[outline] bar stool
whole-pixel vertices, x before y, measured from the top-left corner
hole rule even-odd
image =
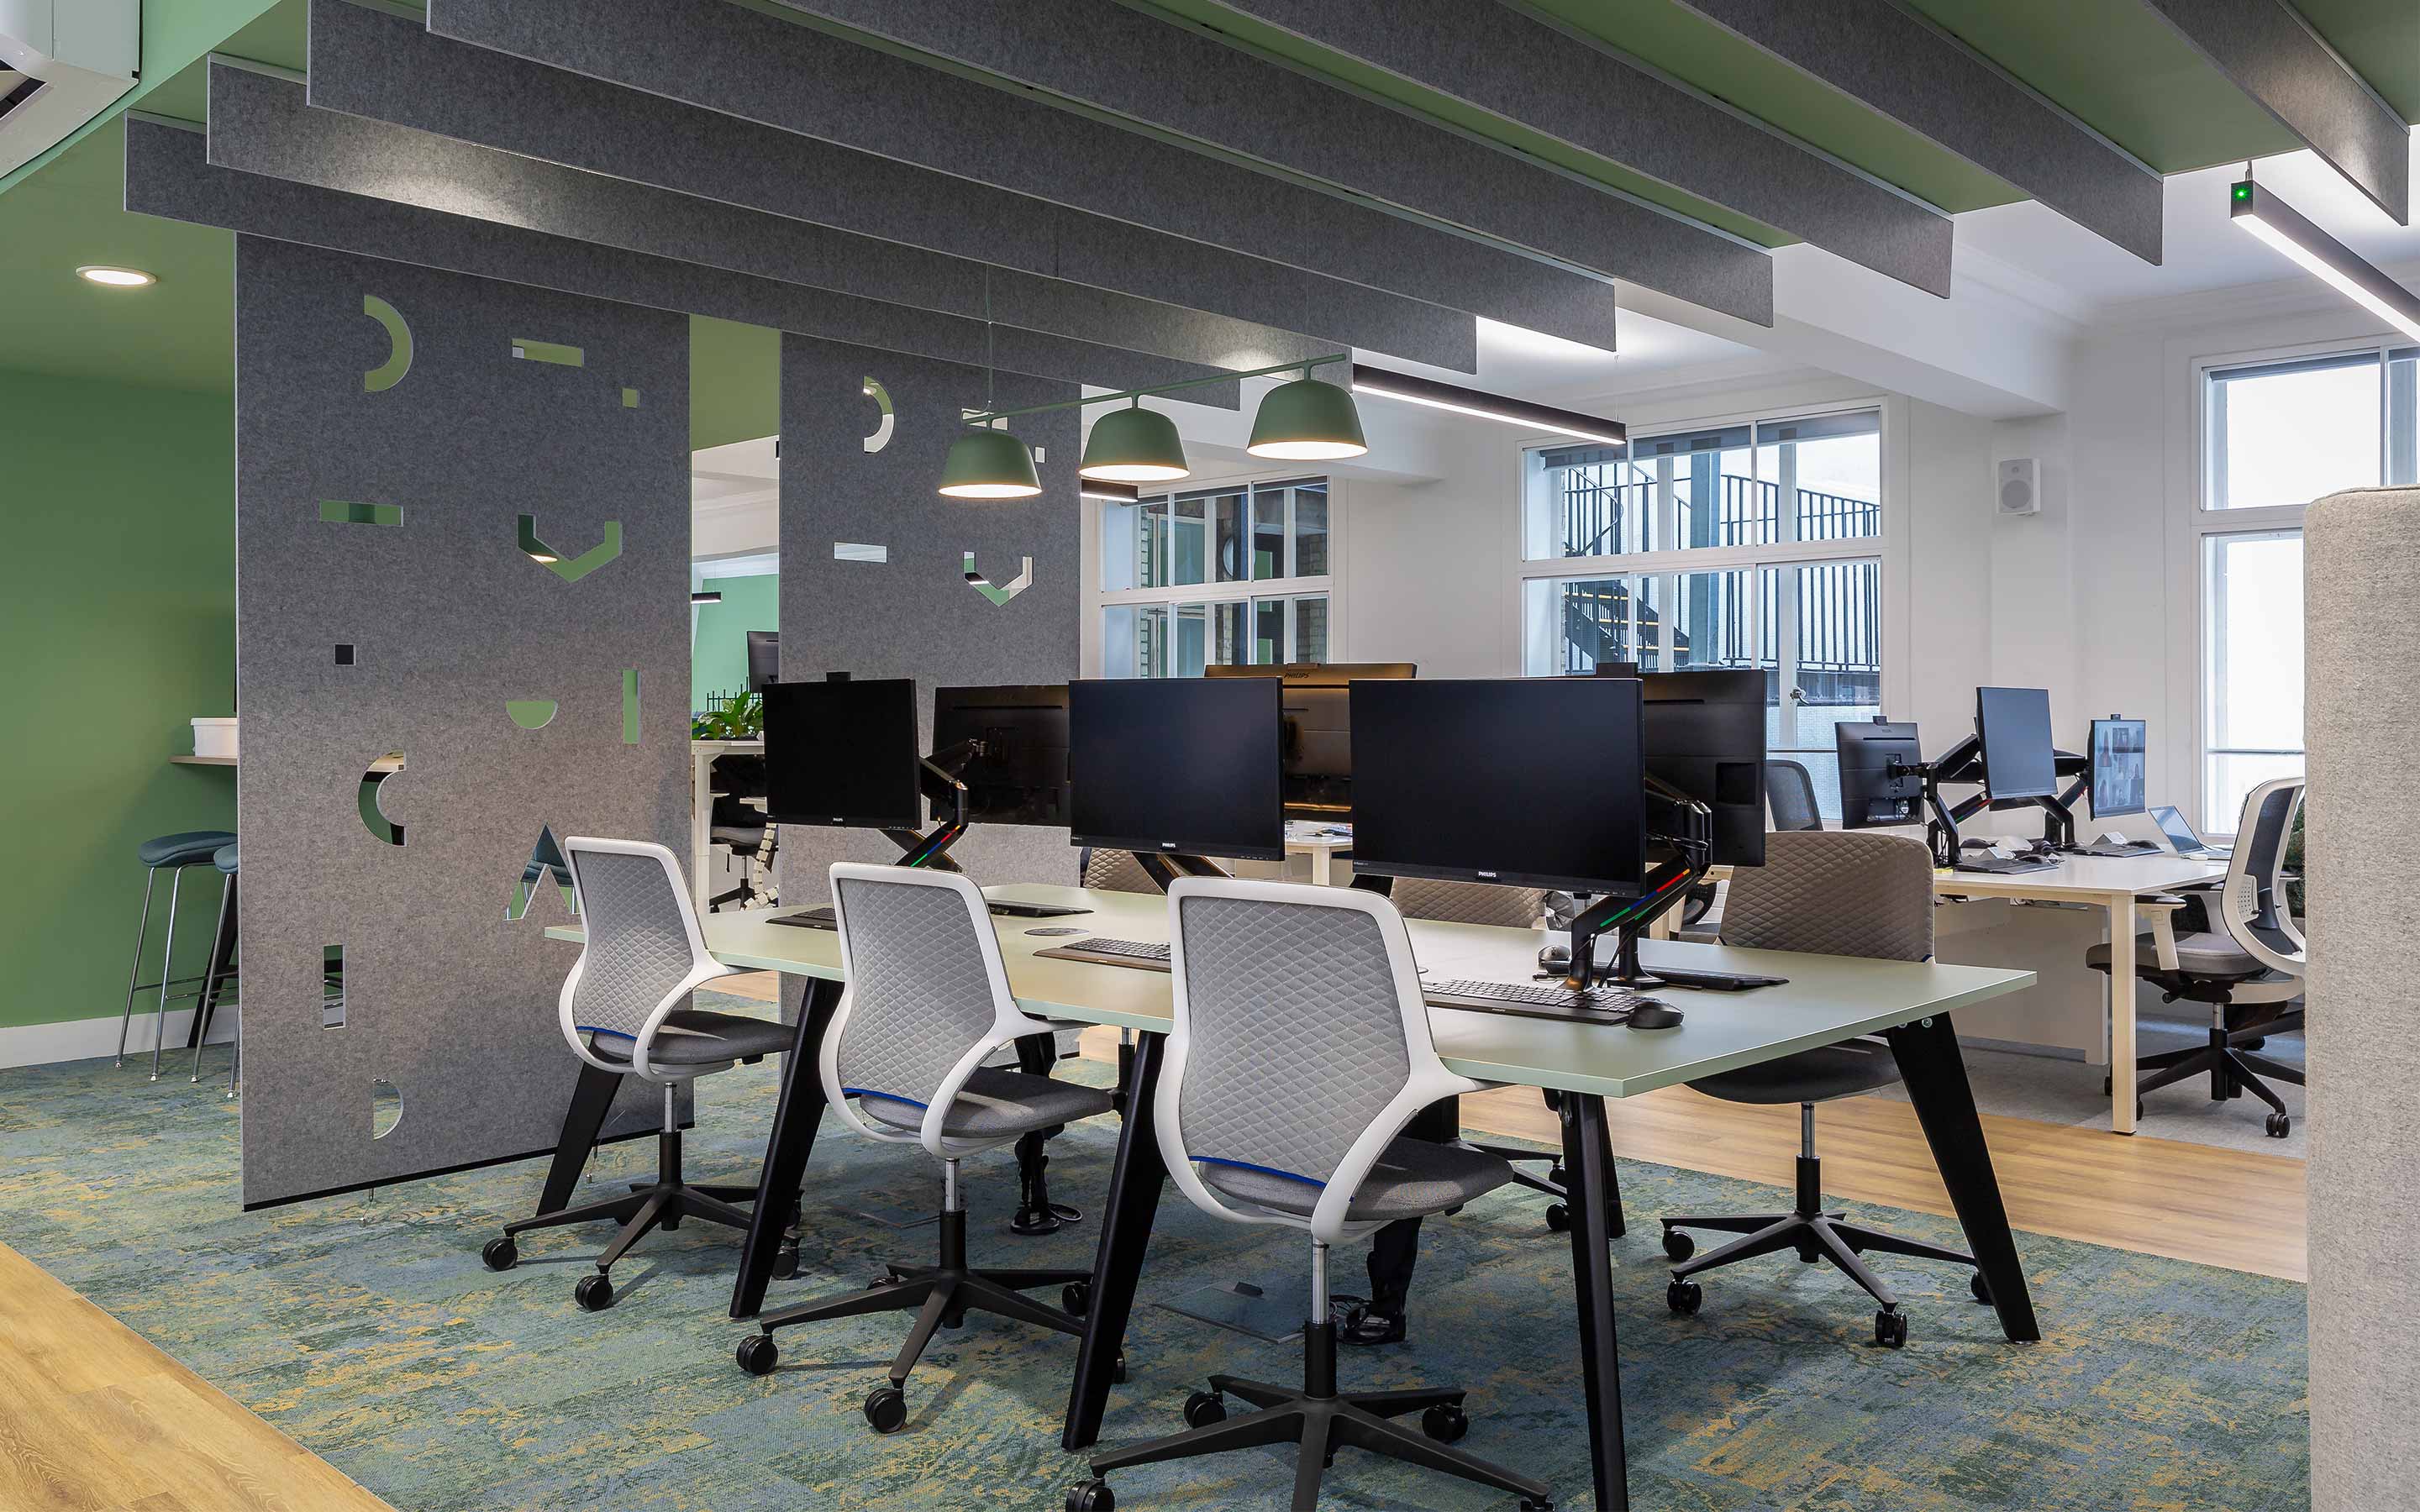
[[[159,995],[155,1016],[155,1039],[151,1081],[159,1079],[161,1052],[164,1039],[164,1016],[172,978],[176,910],[184,869],[211,863],[218,850],[237,841],[232,831],[204,830],[157,836],[137,845],[137,860],[147,868],[146,892],[121,1024],[121,1030],[116,1063],[122,1067],[135,994],[156,986]],[[167,933],[160,979],[155,984],[139,983],[140,964],[147,938],[148,914],[159,869],[172,869],[172,887]]]
[[[232,841],[217,849],[211,860],[223,876],[222,898],[213,940],[196,1008],[198,1022],[194,1034],[193,1083],[198,1084],[203,1051],[224,986],[240,979],[231,968],[237,940],[239,846]],[[226,1098],[234,1098],[240,1056],[240,1022],[232,1050]]]

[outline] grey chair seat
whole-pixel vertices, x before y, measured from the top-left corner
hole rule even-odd
[[[234,843],[238,837],[231,831],[205,830],[176,833],[154,837],[137,844],[137,858],[141,864],[151,868],[197,864],[209,861],[220,848]]]
[[[649,1061],[656,1068],[723,1069],[736,1060],[792,1051],[796,1043],[797,1028],[769,1019],[690,1009],[675,1011],[666,1016],[650,1047]],[[602,1060],[628,1063],[632,1041],[616,1035],[591,1033],[588,1047]]]
[[[2241,949],[2231,937],[2218,933],[2195,933],[2177,937],[2177,950],[2180,968],[2188,974],[2209,977],[2257,977],[2268,971],[2264,964]],[[2157,969],[2154,937],[2146,933],[2136,937],[2136,970]],[[2089,947],[2086,958],[2088,968],[2103,971],[2110,969],[2111,946],[2104,944]]]
[[[234,874],[239,871],[240,852],[238,843],[230,842],[218,848],[212,855],[212,862],[216,869],[225,874]]]
[[[752,848],[762,843],[767,834],[767,826],[743,826],[716,825],[710,827],[711,840],[716,842],[741,848]]]
[[[1401,1136],[1389,1144],[1357,1192],[1346,1214],[1349,1222],[1384,1222],[1425,1216],[1456,1207],[1514,1180],[1511,1165],[1500,1157],[1463,1145],[1448,1145]],[[1324,1193],[1325,1187],[1252,1168],[1204,1163],[1199,1166],[1203,1182],[1217,1191],[1274,1211],[1308,1217]]]
[[[1800,1053],[1695,1080],[1687,1085],[1705,1094],[1734,1103],[1770,1104],[1813,1103],[1871,1091],[1900,1079],[1895,1057],[1886,1046],[1861,1041],[1852,1041]]]
[[[962,1088],[944,1123],[943,1134],[950,1138],[990,1139],[1010,1137],[1109,1112],[1114,1104],[1106,1091],[1042,1075],[997,1068],[985,1068],[975,1071]],[[907,1133],[923,1127],[925,1108],[907,1100],[876,1095],[862,1095],[858,1105],[872,1119]]]

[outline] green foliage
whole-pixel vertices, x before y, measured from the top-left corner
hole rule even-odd
[[[742,693],[734,696],[725,708],[707,711],[694,719],[692,730],[693,738],[704,740],[748,740],[760,738],[763,732],[763,702],[761,696],[753,693]]]

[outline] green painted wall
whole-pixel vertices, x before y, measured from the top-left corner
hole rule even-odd
[[[708,694],[733,692],[746,687],[745,632],[752,629],[771,630],[777,629],[778,576],[767,575],[706,579],[706,588],[722,593],[722,602],[699,606],[692,652],[692,712],[704,710]]]
[[[143,883],[132,851],[141,840],[172,830],[234,827],[234,771],[170,765],[168,756],[191,750],[188,718],[233,713],[234,597],[233,414],[229,397],[0,370],[0,703],[10,715],[0,771],[0,832],[9,853],[0,881],[0,1027],[118,1013]],[[216,873],[189,872],[180,940],[202,949],[216,903]]]

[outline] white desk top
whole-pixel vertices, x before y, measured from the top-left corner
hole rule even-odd
[[[1943,870],[1935,872],[1934,888],[1936,894],[2091,900],[2162,892],[2215,880],[2226,874],[2226,863],[2162,853],[2120,857],[2068,856],[2048,870],[2007,875]]]
[[[2026,971],[1750,950],[1655,940],[1642,945],[1645,962],[1787,976],[1789,984],[1740,995],[1662,988],[1655,995],[1685,1012],[1683,1026],[1656,1030],[1559,1022],[1441,1008],[1431,1010],[1438,1051],[1450,1070],[1476,1079],[1624,1097],[1896,1026],[2020,990],[2036,980]],[[1022,1007],[1039,1016],[1165,1032],[1172,1016],[1171,980],[1165,973],[1037,956],[1034,952],[1093,934],[1155,942],[1169,938],[1167,902],[1158,896],[1022,884],[985,889],[992,897],[1089,907],[1089,914],[1047,919],[995,918],[1012,988]],[[728,965],[841,980],[839,939],[833,932],[772,924],[768,910],[708,915],[702,920],[708,949]],[[1415,955],[1430,976],[1528,982],[1544,935],[1533,931],[1411,920]],[[573,924],[547,929],[548,937],[578,941],[582,931]],[[1032,934],[1032,930],[1068,927],[1082,934]]]

